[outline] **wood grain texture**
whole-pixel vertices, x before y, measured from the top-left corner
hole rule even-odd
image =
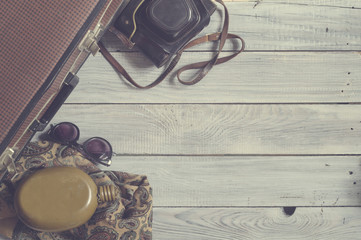
[[[118,170],[147,175],[153,189],[154,207],[244,207],[267,206],[271,207],[304,206],[334,207],[339,206],[361,206],[361,183],[360,179],[361,173],[361,156],[202,156],[198,157],[192,156],[114,156],[112,167],[103,170]]]
[[[361,208],[297,208],[295,212],[292,216],[286,216],[281,208],[241,208],[237,209],[217,208],[212,209],[204,208],[199,209],[185,208],[156,208],[154,211],[154,239],[161,240],[182,240],[186,239],[199,240],[246,240],[254,239],[277,240],[281,239],[298,240],[313,239],[311,240],[328,239],[358,239],[361,234]]]
[[[86,104],[82,105],[64,105],[56,116],[53,122],[68,121],[76,122],[82,130],[82,137],[103,136],[113,144],[115,152],[119,154],[178,154],[182,155],[249,154],[360,154],[361,150],[361,118],[360,114],[361,105],[345,105],[341,104],[329,105],[321,105],[293,104],[289,105],[277,104],[241,104],[229,105],[225,104],[215,105],[211,104],[147,105],[132,105],[104,104],[97,105]]]
[[[361,50],[361,26],[359,23],[359,17],[361,13],[361,6],[360,1],[356,0],[340,1],[313,1],[309,0],[295,1],[251,1],[227,2],[230,14],[230,32],[237,34],[243,37],[247,44],[246,50]],[[211,23],[201,34],[211,33],[219,31],[222,24],[221,12],[220,11],[213,14]],[[111,50],[126,50],[113,35],[107,34],[104,40],[106,46]],[[202,46],[196,50],[210,50],[211,48]],[[226,49],[233,49],[227,45]]]
[[[361,0],[293,0],[235,0],[227,3],[231,17],[230,30],[246,40],[246,52],[224,65],[215,67],[203,81],[192,87],[180,85],[176,80],[174,73],[156,88],[145,91],[132,89],[120,79],[101,55],[89,58],[79,73],[81,82],[52,122],[71,121],[79,126],[82,140],[98,135],[109,140],[114,149],[113,165],[107,169],[147,175],[153,188],[154,212],[153,239],[220,239],[224,240],[245,239],[361,239],[361,114],[361,77],[361,26],[360,22]],[[134,78],[142,84],[150,83],[161,72],[136,49],[126,50],[110,33],[102,40]],[[209,58],[215,50],[216,44],[205,44],[185,52],[179,66]],[[221,11],[213,15],[211,24],[202,34],[218,31],[222,23]],[[225,54],[229,54],[238,43],[225,45]],[[294,213],[287,215],[283,207],[297,207]]]
[[[256,53],[243,53],[225,64],[214,67],[206,77],[195,86],[186,86],[179,83],[174,73],[158,86],[152,89],[144,91],[133,88],[117,75],[106,60],[100,55],[88,59],[78,74],[81,81],[66,103],[310,103],[361,102],[361,81],[357,80],[361,73],[361,54],[349,52],[318,53],[300,52],[287,53],[273,52],[258,52]],[[153,81],[163,71],[156,68],[140,53],[112,53],[120,61],[137,82],[144,85]],[[209,58],[211,54],[207,53],[185,53],[177,69],[186,64]],[[190,79],[193,72],[182,74],[183,79]]]

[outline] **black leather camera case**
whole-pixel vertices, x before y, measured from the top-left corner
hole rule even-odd
[[[206,27],[209,23],[210,17],[217,8],[215,4],[210,0],[131,0],[123,10],[113,25],[128,38],[128,40],[137,45],[153,62],[157,67],[161,67],[188,42]]]

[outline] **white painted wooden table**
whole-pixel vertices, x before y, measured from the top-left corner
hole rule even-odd
[[[185,86],[178,83],[174,74],[156,88],[149,90],[135,90],[120,79],[101,55],[88,58],[78,75],[82,81],[52,122],[68,121],[75,122],[81,128],[81,139],[100,135],[112,143],[115,153],[112,169],[148,175],[154,191],[154,213],[153,240],[214,239],[361,239],[361,5],[360,0],[293,0],[266,0],[261,1],[235,1],[227,3],[231,16],[230,31],[241,35],[246,41],[246,51],[229,63],[215,67],[205,79],[195,86]],[[108,34],[106,44],[134,78],[144,85],[154,79],[160,72],[137,51],[126,50]],[[211,56],[214,45],[207,44],[184,54],[180,66]],[[221,23],[221,14],[216,12],[211,25],[204,31],[208,33],[218,30]],[[231,44],[225,50],[233,49]]]

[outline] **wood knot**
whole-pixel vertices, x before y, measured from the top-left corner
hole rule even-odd
[[[289,216],[292,216],[294,213],[296,209],[296,207],[283,207],[283,213],[284,211],[285,215]]]

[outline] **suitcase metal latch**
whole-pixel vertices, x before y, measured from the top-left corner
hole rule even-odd
[[[98,24],[97,25],[94,30],[89,30],[79,45],[79,49],[82,51],[86,51],[92,53],[92,54],[94,57],[99,50],[99,47],[97,43],[102,35],[104,31],[104,27],[102,25]]]
[[[68,73],[67,77],[66,77],[60,90],[57,95],[54,99],[51,104],[43,115],[40,120],[35,119],[29,128],[32,132],[42,131],[45,129],[48,124],[53,118],[57,112],[64,103],[74,89],[77,85],[79,81],[79,78],[75,75],[71,73]]]
[[[7,148],[0,157],[0,182],[4,176],[5,176],[7,172],[12,175],[15,173],[16,173],[15,161],[14,154],[15,156],[15,152],[13,149],[9,148]]]

